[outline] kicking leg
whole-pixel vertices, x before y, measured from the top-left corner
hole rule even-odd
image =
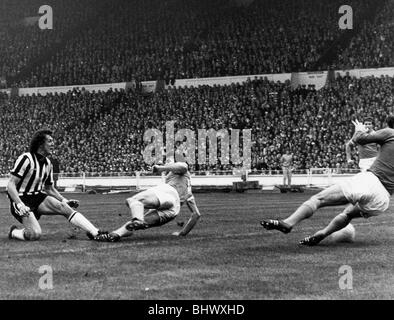
[[[169,221],[163,221],[160,217],[159,212],[155,209],[151,209],[145,214],[144,219],[144,224],[136,223],[134,221],[130,221],[126,223],[122,226],[116,230],[108,234],[103,234],[98,236],[93,239],[97,241],[110,242],[117,242],[122,238],[132,236],[133,232],[137,230],[160,226],[168,222]]]
[[[129,198],[125,201],[127,206],[129,207],[132,219],[133,220],[144,222],[144,209],[156,209],[160,207],[160,202],[154,191],[148,189]]]
[[[287,218],[283,220],[265,220],[260,223],[265,228],[269,230],[273,229],[281,231],[284,233],[289,233],[294,226],[303,220],[311,217],[317,209],[327,206],[334,206],[346,204],[349,202],[343,193],[342,188],[338,185],[333,185],[313,196],[308,200],[301,205],[294,213]]]
[[[308,200],[301,205],[294,213],[283,221],[291,227],[295,226],[297,224],[303,220],[311,217],[317,209],[328,206],[335,206],[347,204],[349,202],[346,198],[340,186],[338,185],[333,185],[313,196]]]
[[[132,221],[126,224],[125,227],[127,230],[132,231],[149,228],[161,226],[169,221],[169,219],[162,219],[160,215],[158,210],[154,209],[151,209],[145,214],[144,219],[144,224],[134,223],[134,221]]]
[[[166,189],[159,200],[158,190],[151,188],[133,196],[133,197],[126,199],[126,205],[129,207],[132,219],[121,227],[107,235],[95,237],[95,240],[100,241],[108,241],[112,242],[117,241],[122,237],[131,236],[133,231],[159,226],[171,220],[180,210],[176,211],[175,206],[176,200],[173,196],[166,194]],[[145,209],[150,209],[145,214],[144,211]]]
[[[164,224],[165,224],[171,220],[165,220],[161,218],[159,213],[158,210],[150,210],[145,216],[145,220],[146,224],[150,227],[156,227],[161,226]]]
[[[61,215],[67,218],[70,223],[77,227],[82,229],[87,232],[88,237],[92,239],[95,236],[102,232],[97,228],[85,217],[79,212],[74,210],[67,204],[58,200],[53,197],[49,196],[45,198],[38,208],[38,212],[42,215]]]
[[[346,207],[344,211],[336,216],[332,220],[324,229],[317,231],[314,235],[307,237],[300,241],[300,244],[305,245],[311,246],[315,245],[319,243],[328,236],[333,233],[342,229],[348,225],[352,219],[361,217],[361,211],[358,205],[354,205],[350,204],[350,205]]]
[[[147,214],[144,213],[146,209],[154,209],[160,207],[160,202],[154,191],[148,189],[133,196],[125,200],[125,205],[129,208],[131,216],[131,220],[126,223],[119,228],[108,234],[99,235],[93,238],[97,241],[112,242],[118,241],[122,238],[131,236],[135,230],[150,228],[149,212],[157,210],[149,210]]]
[[[122,238],[125,237],[131,236],[135,230],[141,229],[145,229],[151,227],[156,226],[160,218],[157,213],[156,209],[151,209],[145,214],[144,219],[144,225],[139,224],[135,224],[131,221],[130,221],[126,223],[115,231],[111,232],[111,234],[115,234]]]
[[[95,237],[94,236],[94,240],[104,242],[116,242],[120,240],[121,238],[130,236],[133,234],[133,230],[126,229],[128,228],[126,227],[132,223],[129,221],[123,225],[119,228],[107,234],[101,234]]]

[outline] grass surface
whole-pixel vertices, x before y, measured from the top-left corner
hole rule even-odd
[[[383,215],[366,220],[355,220],[356,242],[349,244],[323,244],[317,247],[302,247],[297,244],[299,240],[325,225],[342,207],[321,209],[315,216],[301,224],[287,236],[275,231],[267,231],[258,224],[262,218],[286,217],[308,198],[308,194],[269,194],[210,193],[196,195],[196,200],[203,217],[188,237],[175,238],[170,234],[180,228],[174,221],[159,228],[136,232],[133,236],[118,243],[97,243],[88,240],[82,231],[75,239],[68,239],[69,223],[62,217],[42,217],[40,221],[43,231],[42,240],[35,242],[9,241],[7,235],[10,225],[17,223],[8,211],[8,201],[4,194],[0,194],[0,268],[0,299],[335,299],[394,299],[394,250],[394,227],[393,206]],[[110,230],[114,229],[127,221],[128,216],[124,201],[128,194],[106,195],[78,194],[72,197],[81,200],[80,211],[99,227]],[[44,265],[52,266],[53,273],[53,290],[41,290],[38,285],[40,277],[39,268]],[[339,288],[339,268],[343,265],[351,266],[353,274],[353,290],[343,290]],[[186,222],[188,218],[188,210],[184,207],[176,220]]]

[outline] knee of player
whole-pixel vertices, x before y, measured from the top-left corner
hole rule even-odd
[[[136,197],[134,195],[133,197],[127,198],[125,201],[126,206],[130,207],[135,201],[138,201],[134,198]]]
[[[57,201],[55,205],[56,211],[60,214],[67,217],[68,216],[74,211],[73,209],[69,207],[66,203],[58,201]]]
[[[126,199],[126,201],[125,201],[127,206],[129,207],[136,204],[140,204],[142,205],[144,200],[146,199],[142,196],[136,195],[130,198]]]
[[[24,236],[26,240],[35,241],[40,239],[42,232],[40,228],[26,228],[24,232]]]
[[[321,201],[317,195],[315,195],[310,198],[310,199],[305,202],[304,201],[304,205],[309,206],[313,211],[317,210],[320,206],[321,205]]]
[[[350,212],[343,212],[338,215],[339,216],[343,219],[347,220],[349,222],[351,221],[353,217],[352,218],[352,213]]]
[[[320,192],[317,194],[312,196],[311,199],[315,199],[313,200],[320,204],[321,204],[325,202],[327,202],[328,199],[326,194],[323,193],[325,192]]]

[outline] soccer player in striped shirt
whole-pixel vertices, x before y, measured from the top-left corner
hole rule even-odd
[[[284,220],[265,220],[261,221],[261,225],[268,230],[278,230],[284,233],[290,233],[293,227],[305,219],[309,218],[320,208],[330,206],[347,205],[343,212],[339,214],[323,229],[316,232],[316,233],[301,240],[299,244],[310,246],[316,245],[331,234],[342,229],[348,225],[353,218],[367,218],[379,215],[386,211],[389,206],[390,198],[394,191],[394,115],[389,115],[386,120],[388,127],[377,131],[368,133],[368,129],[361,123],[354,121],[355,128],[355,132],[352,139],[355,143],[362,145],[376,143],[380,145],[380,151],[376,159],[367,171],[359,173],[348,179],[339,182],[329,187],[315,195],[305,202],[292,214]]]
[[[38,240],[42,233],[40,225],[38,221],[42,215],[61,215],[67,218],[71,224],[86,231],[89,238],[91,239],[103,232],[98,229],[80,213],[73,209],[78,207],[79,203],[77,200],[69,200],[64,197],[57,191],[53,185],[53,178],[52,165],[50,161],[47,157],[52,153],[54,146],[54,142],[51,130],[38,130],[31,139],[29,152],[23,153],[17,160],[11,174],[7,187],[7,191],[10,202],[10,209],[11,213],[24,227],[20,229],[15,226],[11,227],[9,234],[9,239],[28,240]]]

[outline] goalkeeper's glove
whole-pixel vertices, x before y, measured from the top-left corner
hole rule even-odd
[[[353,123],[355,127],[355,131],[357,132],[358,131],[366,132],[367,130],[367,129],[364,124],[360,122],[357,120],[351,122]]]

